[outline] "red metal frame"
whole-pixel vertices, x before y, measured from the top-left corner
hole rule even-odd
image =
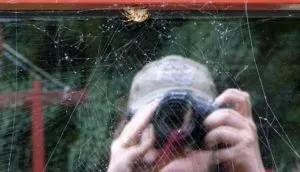
[[[42,87],[43,89],[42,83],[38,81],[34,81],[33,84],[32,96],[31,98],[32,104],[31,109],[32,107],[32,156],[33,172],[41,172],[44,170],[45,164],[45,149],[44,128],[44,120],[42,94]]]
[[[44,92],[41,94],[41,98],[43,103],[43,105],[56,105],[66,107],[72,107],[77,104],[82,104],[86,102],[87,102],[87,92],[84,90],[71,90],[65,93],[61,91],[54,91]],[[10,93],[4,94],[4,93],[0,95],[0,110],[7,108],[24,107],[29,107],[32,105],[32,101],[31,92],[19,92],[15,93]]]
[[[150,9],[169,10],[187,10],[185,9],[194,10],[200,9],[203,10],[244,10],[247,5],[247,10],[300,10],[300,0],[0,0],[0,10],[12,11],[17,10],[23,11],[30,10],[36,11],[61,10],[67,11],[68,10],[102,10],[107,9],[112,10],[123,9],[127,7],[141,7]]]

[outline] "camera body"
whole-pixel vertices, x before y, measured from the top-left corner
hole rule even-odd
[[[156,137],[156,141],[155,148],[161,148],[168,139],[172,131],[177,130],[181,132],[185,133],[186,139],[186,143],[187,143],[196,149],[203,148],[203,139],[206,134],[206,130],[204,126],[203,122],[207,116],[217,109],[221,108],[220,106],[215,104],[211,101],[206,100],[202,98],[192,91],[183,89],[179,89],[175,90],[171,90],[164,95],[154,113],[155,113],[152,122],[155,131]],[[133,113],[129,111],[127,116],[129,120],[132,117]]]

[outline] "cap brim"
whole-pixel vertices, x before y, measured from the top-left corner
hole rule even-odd
[[[202,98],[207,100],[211,100],[215,98],[211,95],[207,93],[200,90],[189,87],[169,87],[167,88],[159,89],[150,93],[149,93],[142,97],[138,99],[133,102],[131,102],[128,104],[128,108],[135,111],[136,110],[154,101],[155,100],[161,100],[169,91],[176,90],[188,90],[196,94]]]

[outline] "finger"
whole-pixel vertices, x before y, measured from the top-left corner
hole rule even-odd
[[[153,146],[155,139],[154,130],[153,125],[149,125],[144,131],[142,134],[140,142],[138,145],[131,147],[129,151],[130,151],[133,156],[138,157],[143,155]]]
[[[212,165],[211,163],[213,162],[211,156],[212,158],[212,151],[193,151],[184,158],[182,158],[176,159],[165,166],[161,171],[164,172],[188,172],[205,171],[209,171],[210,166]]]
[[[235,162],[237,161],[238,151],[241,151],[239,147],[239,145],[231,147],[228,148],[222,149],[221,149],[214,151],[212,158],[216,160],[215,162],[219,164],[219,163],[230,162],[235,161]]]
[[[212,160],[212,157],[213,151],[206,151],[202,150],[200,151],[193,151],[188,154],[186,158],[187,160],[192,162],[194,167],[204,166],[203,165],[203,163],[199,164],[199,162],[204,162],[207,167],[209,167],[213,164],[211,164]],[[197,169],[196,171],[198,171]],[[202,169],[201,171],[203,171]]]
[[[144,153],[143,161],[148,164],[152,164],[155,165],[155,162],[158,160],[159,156],[159,150],[157,149],[151,149],[151,148],[147,151],[146,151],[145,155]]]
[[[227,105],[228,104],[234,106],[234,109],[238,111],[241,114],[246,117],[252,117],[251,103],[249,94],[246,92],[236,89],[227,89],[219,96],[215,99],[215,103]]]
[[[209,131],[220,126],[228,126],[233,127],[239,129],[243,129],[247,126],[248,120],[242,116],[236,111],[231,109],[221,109],[216,111],[215,111],[211,114],[204,120],[204,124],[207,130]]]
[[[145,107],[139,109],[137,112],[124,128],[119,138],[125,147],[129,142],[135,142],[139,140],[138,137],[148,125],[153,117],[154,111],[158,103],[158,101],[154,101],[154,102],[150,104]]]
[[[205,139],[204,138],[205,143],[208,148],[213,148],[221,144],[229,145],[231,146],[237,144],[241,140],[240,136],[239,131],[238,129],[226,126],[222,126],[213,130],[206,134]]]

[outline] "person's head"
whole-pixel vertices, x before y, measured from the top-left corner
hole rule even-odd
[[[193,60],[177,55],[170,55],[149,63],[142,68],[135,76],[132,83],[129,95],[128,106],[127,104],[129,115],[133,115],[139,108],[145,105],[150,103],[155,100],[160,100],[168,93],[173,90],[183,90],[188,91],[192,94],[196,96],[200,97],[204,100],[210,101],[214,99],[217,95],[216,89],[211,75],[207,67]],[[153,148],[146,153],[143,160],[149,164],[153,164],[157,159],[160,154],[161,149],[157,149]],[[119,130],[123,128],[124,124],[126,124],[126,120],[121,122],[121,127],[119,127]],[[205,155],[202,156],[203,162],[205,162]]]
[[[160,58],[162,59],[151,62],[144,66],[135,76],[132,83],[128,103],[128,108],[132,110],[136,110],[143,105],[148,103],[155,99],[158,99],[165,95],[168,91],[176,89],[184,89],[189,90],[203,98],[209,100],[214,99],[217,95],[216,88],[214,82],[210,73],[206,66],[191,59],[186,58],[178,55],[171,55]]]

